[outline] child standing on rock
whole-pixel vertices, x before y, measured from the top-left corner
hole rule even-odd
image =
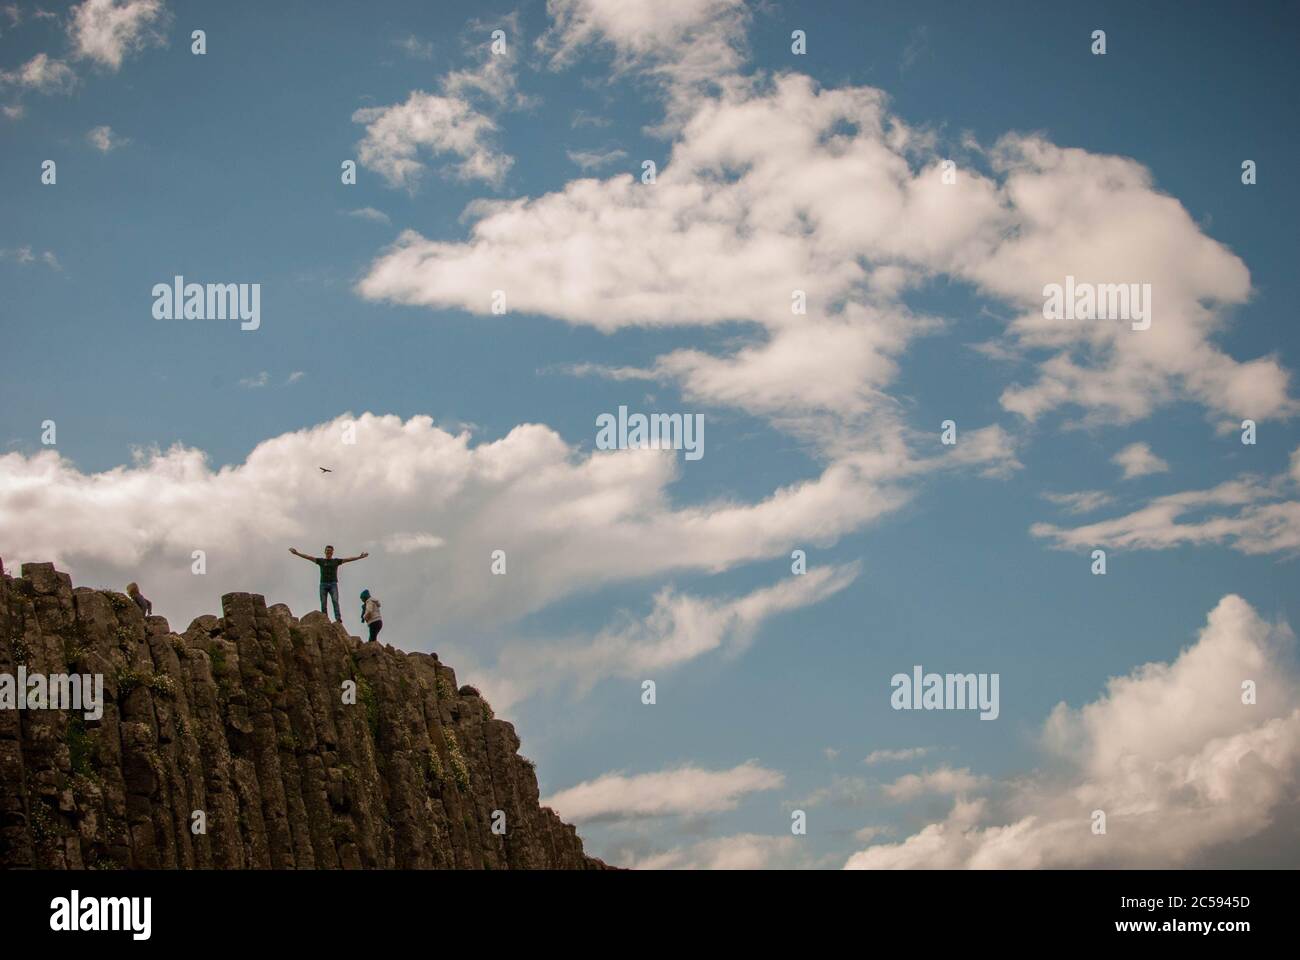
[[[383,625],[380,601],[371,595],[370,590],[366,589],[361,592],[360,597],[362,604],[362,621],[369,626],[369,642],[375,642],[378,635]]]

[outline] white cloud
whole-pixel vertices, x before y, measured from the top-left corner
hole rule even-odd
[[[694,42],[705,48],[719,39],[719,32],[726,35],[726,42],[712,49],[722,51],[723,57],[711,67],[712,74],[732,72],[740,65],[739,48],[743,46],[746,11],[741,0],[683,0],[675,4],[647,5],[618,0],[548,0],[548,13],[555,22],[539,43],[559,63],[570,63],[592,41],[609,43],[623,60],[623,69],[654,69],[660,63],[677,63],[684,57],[696,60],[705,60],[703,53],[683,50]]]
[[[1292,458],[1291,472],[1268,479],[1245,476],[1207,490],[1182,492],[1156,497],[1142,507],[1123,516],[1071,528],[1041,522],[1031,525],[1030,532],[1062,549],[1101,547],[1152,550],[1169,549],[1185,545],[1223,544],[1245,554],[1294,553],[1300,550],[1300,493],[1300,473],[1296,469],[1300,448]],[[1189,513],[1204,514],[1200,519],[1187,521],[1181,519]]]
[[[816,789],[794,802],[793,806],[807,808],[828,804],[839,807],[855,807],[867,805],[873,792],[871,785],[864,778],[833,775],[831,781],[828,785]]]
[[[72,59],[89,59],[113,71],[118,70],[126,57],[151,44],[166,44],[165,31],[171,20],[163,0],[87,0],[71,9],[67,24]],[[19,94],[30,91],[45,94],[70,93],[78,83],[77,73],[66,63],[41,51],[13,72],[0,70],[0,86],[15,87]],[[20,119],[26,112],[20,103],[12,103],[2,108],[8,119]],[[36,7],[34,19],[56,18],[54,14]],[[91,131],[92,141],[99,145]],[[104,151],[112,146],[99,146]]]
[[[882,788],[885,795],[894,801],[909,801],[928,794],[966,794],[980,786],[983,779],[972,774],[968,768],[955,769],[943,764],[937,769],[919,774],[907,774]]]
[[[116,71],[126,57],[150,45],[162,45],[166,43],[165,31],[170,22],[170,15],[163,0],[87,0],[73,8],[68,25],[68,33],[77,58],[89,59]]]
[[[870,843],[874,840],[888,833],[888,829],[877,826],[867,826],[860,829],[854,833],[854,838],[862,843]]]
[[[433,56],[433,45],[431,41],[423,40],[412,33],[393,42],[409,56],[416,59],[431,60]]]
[[[87,141],[98,150],[105,153],[129,144],[131,141],[114,133],[110,126],[102,125],[92,128],[86,135]]]
[[[37,255],[29,244],[10,249],[0,249],[0,260],[10,260],[22,265],[27,265],[39,261],[54,270],[61,271],[62,267],[57,257],[52,251],[47,250]]]
[[[1105,491],[1093,490],[1062,493],[1046,492],[1040,494],[1042,498],[1059,506],[1074,514],[1082,514],[1092,512],[1113,502],[1114,497]]]
[[[621,149],[610,149],[608,150],[570,150],[566,151],[567,158],[584,171],[600,169],[626,159],[628,153]]]
[[[265,387],[269,382],[269,374],[266,370],[261,372],[253,376],[241,379],[239,382],[240,386],[247,388],[258,388]]]
[[[1007,136],[991,152],[994,169],[1004,178],[1000,194],[1006,204],[1005,223],[1014,229],[960,266],[988,293],[1024,308],[1008,328],[1016,347],[1045,355],[1034,384],[1009,387],[1002,395],[1003,406],[1032,420],[1068,403],[1082,406],[1094,421],[1125,423],[1145,417],[1159,406],[1180,398],[1197,401],[1218,417],[1285,417],[1295,409],[1288,395],[1289,373],[1271,356],[1239,363],[1214,346],[1211,338],[1223,328],[1228,310],[1250,298],[1250,276],[1242,261],[1221,244],[1204,235],[1180,203],[1155,189],[1151,173],[1133,160],[1055,146],[1039,137]],[[1151,284],[1153,313],[1150,330],[1133,331],[1126,320],[1048,320],[1043,317],[1043,286],[1063,282],[1068,274],[1085,283],[1143,282]]]
[[[728,770],[708,770],[693,766],[631,776],[620,773],[609,773],[544,798],[542,803],[553,808],[564,820],[579,823],[634,820],[642,818],[670,816],[694,816],[731,810],[748,794],[776,789],[783,785],[785,776],[752,760]]]
[[[63,61],[52,59],[45,53],[38,53],[15,71],[0,71],[0,84],[18,87],[22,90],[28,90],[43,94],[69,93],[75,86],[77,81],[76,73]]]
[[[403,532],[389,535],[384,541],[385,550],[395,554],[406,554],[426,550],[434,549],[445,544],[445,540],[438,536],[426,533],[409,533]]]
[[[1287,626],[1267,624],[1241,597],[1229,595],[1214,608],[1196,642],[1169,663],[1148,663],[1124,677],[1111,678],[1102,697],[1076,710],[1059,703],[1044,726],[1043,744],[1059,771],[986,784],[986,797],[960,797],[945,820],[931,823],[902,842],[874,845],[850,857],[850,868],[906,868],[1173,867],[1213,864],[1226,850],[1268,830],[1291,807],[1300,777],[1300,678],[1296,673],[1294,636]],[[1247,679],[1257,684],[1257,703],[1243,704],[1242,685]],[[1092,833],[1093,810],[1106,811],[1106,834]],[[1295,829],[1284,830],[1297,854]]]
[[[213,470],[201,451],[179,447],[142,454],[131,466],[85,473],[53,450],[0,456],[0,516],[10,563],[52,559],[81,583],[150,582],[156,610],[181,624],[216,607],[208,583],[255,591],[303,612],[316,604],[310,573],[286,553],[289,546],[315,551],[330,542],[348,554],[369,550],[365,580],[384,585],[386,605],[420,631],[398,641],[420,650],[430,633],[469,623],[489,634],[573,593],[652,577],[705,576],[789,553],[791,543],[827,545],[907,503],[924,473],[977,462],[948,455],[929,460],[853,457],[751,502],[734,499],[677,507],[670,494],[683,462],[673,450],[581,451],[541,424],[521,425],[499,440],[472,444],[469,433],[450,434],[429,418],[364,415],[266,439],[241,462]],[[503,706],[559,685],[580,690],[629,670],[668,669],[707,654],[743,652],[766,620],[819,602],[850,585],[858,570],[851,565],[818,567],[738,596],[697,596],[662,587],[642,620],[626,615],[586,638],[513,644],[504,636],[460,649],[444,641],[439,650],[482,667],[484,690]],[[445,547],[400,554],[412,532],[443,539]],[[491,573],[488,559],[497,548],[508,552],[509,590]],[[187,559],[195,548],[207,551],[210,577],[192,577]],[[357,443],[342,444],[343,427],[355,423]],[[965,456],[976,456],[981,444],[974,438]]]
[[[819,90],[809,78],[787,73],[760,90],[739,86],[712,97],[698,97],[652,187],[629,174],[578,179],[539,197],[472,203],[465,241],[430,240],[408,230],[373,262],[357,289],[367,299],[487,314],[486,290],[509,289],[511,309],[611,331],[633,326],[678,327],[748,324],[738,347],[718,352],[691,348],[664,353],[640,373],[648,378],[676,382],[692,402],[737,407],[806,433],[858,435],[897,431],[898,403],[887,393],[910,341],[944,328],[944,320],[910,311],[900,298],[907,289],[940,274],[968,282],[1014,309],[1005,335],[1017,355],[1037,358],[1036,380],[1005,389],[1003,407],[1032,421],[1059,407],[1077,406],[1092,420],[1128,422],[1181,398],[1200,403],[1216,416],[1278,417],[1291,412],[1287,373],[1272,356],[1239,363],[1212,344],[1227,309],[1248,299],[1250,279],[1242,261],[1202,233],[1178,202],[1154,189],[1149,173],[1134,161],[1057,147],[1040,138],[1007,136],[987,156],[993,175],[963,168],[952,185],[942,183],[934,144],[887,111],[881,91],[863,87]],[[1068,274],[1091,279],[1136,276],[1154,284],[1155,314],[1151,329],[1135,333],[1127,323],[1043,321],[1041,287]],[[807,292],[807,316],[791,313],[793,290]]]
[[[900,74],[907,72],[922,54],[930,52],[928,26],[921,25],[912,29],[906,45],[901,53],[899,69]]]
[[[387,225],[391,223],[389,216],[385,213],[372,207],[365,207],[348,211],[349,216]]]
[[[655,594],[652,612],[642,620],[620,618],[620,622],[585,640],[550,643],[526,640],[505,647],[483,685],[492,691],[493,700],[507,707],[539,690],[571,685],[581,694],[606,677],[640,678],[648,672],[662,672],[720,649],[736,654],[748,647],[761,624],[775,615],[818,603],[850,585],[859,573],[857,563],[840,567],[821,567],[736,598],[710,599],[681,594],[668,587]]]
[[[378,172],[390,186],[415,190],[425,169],[423,154],[458,157],[443,169],[457,179],[500,185],[515,160],[494,145],[497,126],[487,109],[523,109],[535,102],[518,91],[516,83],[516,61],[512,46],[505,55],[488,53],[477,67],[450,72],[441,79],[438,92],[412,91],[404,103],[383,107],[362,108],[353,113],[352,121],[366,125],[365,136],[358,145],[358,158],[363,165]]]
[[[1123,480],[1169,471],[1169,464],[1154,453],[1146,442],[1136,442],[1124,447],[1111,460],[1123,469]]]
[[[640,854],[633,851],[619,852],[611,861],[632,869],[657,870],[724,870],[803,869],[814,865],[806,852],[806,847],[795,836],[774,836],[747,833],[715,838],[659,852]]]
[[[469,433],[450,434],[429,419],[365,414],[266,439],[242,461],[214,470],[202,451],[178,446],[104,472],[84,472],[53,450],[0,456],[0,528],[5,529],[6,560],[55,560],[79,582],[150,581],[158,612],[181,619],[212,611],[217,600],[207,584],[219,581],[224,589],[253,589],[302,609],[314,602],[309,573],[285,552],[333,543],[348,553],[371,549],[366,575],[372,583],[386,583],[386,602],[426,630],[469,621],[483,628],[510,622],[577,591],[654,576],[718,573],[756,560],[788,555],[791,542],[826,544],[899,507],[909,495],[883,481],[873,464],[841,464],[751,502],[733,500],[677,507],[669,493],[683,463],[673,451],[640,450],[581,452],[544,425],[522,424],[497,441],[472,443]],[[794,608],[846,583],[847,568],[814,568],[807,574],[734,600],[714,601],[662,591],[647,624],[607,630],[595,654],[642,637],[654,662],[674,663],[685,645],[708,650],[721,635],[728,647],[743,646],[750,627],[764,615]],[[385,537],[415,531],[440,536],[448,548],[421,553],[418,566],[381,550]],[[178,560],[201,548],[207,551],[210,577],[196,578]],[[490,574],[488,558],[498,548],[508,551],[509,590]],[[357,444],[341,443],[343,426],[355,422]],[[335,470],[322,479],[321,463]]]
[[[930,747],[917,747],[891,750],[887,749],[875,750],[866,757],[863,762],[868,765],[873,765],[888,762],[895,762],[921,758],[932,752],[936,748]]]
[[[492,106],[510,109],[522,109],[535,105],[536,100],[520,92],[517,86],[517,59],[513,49],[508,48],[508,52],[501,54],[489,53],[477,67],[453,71],[447,74],[441,82],[441,91],[451,97],[467,100],[479,99]]]
[[[610,0],[548,0],[548,10],[554,25],[538,40],[538,48],[549,55],[554,68],[566,66],[595,44],[607,44],[614,53],[614,70],[619,73],[633,72],[652,78],[667,94],[670,123],[685,116],[693,99],[725,80],[741,67],[746,57],[746,30],[750,15],[742,0],[676,0],[672,3],[655,4]]]
[[[762,176],[718,183],[710,171],[718,166],[723,145],[712,133],[715,122],[745,123],[718,135],[748,144],[756,130],[791,124],[830,128],[847,112],[861,113],[841,98],[840,110],[816,103],[811,90],[792,80],[776,97],[756,103],[735,117],[723,108],[693,124],[650,190],[626,173],[603,181],[576,180],[559,192],[532,199],[477,203],[468,211],[475,218],[468,243],[435,243],[408,231],[395,249],[374,263],[360,290],[367,297],[438,307],[453,305],[486,313],[479,301],[484,278],[506,278],[491,285],[510,288],[515,307],[610,331],[627,326],[694,325],[753,319],[778,327],[798,326],[791,317],[791,277],[797,277],[814,292],[814,305],[844,295],[862,275],[858,266],[824,262],[812,246],[819,234],[806,237],[782,229],[801,199],[781,190],[770,202],[782,207],[765,217],[747,209],[759,185],[812,161],[817,150],[799,137],[779,155],[758,143],[733,165],[766,164]],[[748,241],[741,227],[746,220],[750,229]],[[798,117],[814,112],[815,123]]]
[[[423,147],[435,155],[452,154],[461,157],[448,168],[459,179],[500,183],[513,163],[513,159],[489,146],[491,135],[496,129],[495,123],[464,100],[414,90],[403,104],[359,109],[352,116],[354,122],[366,124],[366,135],[358,145],[358,156],[361,164],[376,171],[393,187],[414,188],[425,168],[418,151]]]
[[[303,371],[294,371],[289,374],[286,382],[291,385],[300,382],[307,374]]]
[[[575,129],[587,126],[598,128],[608,127],[611,123],[609,119],[600,115],[581,109],[576,109],[571,116],[571,127]]]

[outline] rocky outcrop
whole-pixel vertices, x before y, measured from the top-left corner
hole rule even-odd
[[[0,709],[0,868],[602,868],[604,863],[586,856],[576,830],[540,804],[533,764],[521,756],[513,725],[498,719],[473,687],[457,687],[455,673],[434,654],[404,653],[384,645],[363,643],[315,611],[297,620],[284,605],[267,606],[262,596],[235,592],[222,597],[222,616],[201,616],[178,634],[160,616],[147,617],[122,593],[73,587],[68,575],[47,564],[24,564],[21,577],[6,576],[0,563],[0,674],[101,674],[104,686],[103,717],[86,720],[78,710]]]

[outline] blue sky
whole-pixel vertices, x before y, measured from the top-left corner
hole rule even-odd
[[[384,599],[389,643],[438,652],[515,720],[543,787],[601,857],[637,864],[838,866],[876,845],[858,865],[1173,865],[1221,861],[1295,815],[1291,801],[1262,802],[1229,824],[1190,770],[1225,761],[1215,744],[1298,724],[1287,624],[1300,623],[1295,400],[1298,189],[1287,165],[1296,148],[1295,4],[998,4],[738,4],[700,0],[634,18],[599,0],[509,4],[283,4],[98,1],[0,14],[0,274],[5,373],[0,385],[0,552],[8,564],[56,558],[83,585],[138,579],[178,629],[230,590],[255,589],[303,614],[315,605],[313,572],[284,549],[372,551],[368,565],[345,568],[344,599],[364,584]],[[1154,282],[1158,347],[1080,330],[1057,342],[1022,323],[1041,284],[1091,271],[1097,282]],[[1000,674],[1001,716],[891,710],[890,677],[919,663],[932,670]],[[618,409],[704,414],[706,456],[595,450],[595,417]],[[261,283],[262,325],[153,319],[150,288],[179,274],[193,281]],[[1277,687],[1257,715],[1222,706],[1195,658],[1105,696],[1108,681],[1149,663],[1173,663],[1203,630],[1204,661],[1269,666]],[[817,119],[832,93],[843,112],[907,125],[906,147],[859,129],[845,154],[828,145],[847,121]],[[1112,837],[1156,834],[1158,842],[1102,852],[1085,830],[1092,806],[1155,810],[1161,825],[1112,813]],[[1255,485],[1172,517],[1135,514],[1162,496],[1209,490],[1245,476]],[[1023,849],[998,854],[997,831],[1027,822],[1068,825],[1078,796],[1083,841],[1026,828]],[[1140,715],[1166,699],[1214,718],[1191,744],[1158,732],[1186,718]],[[812,335],[761,302],[772,289],[810,288]],[[1070,706],[1084,741],[1052,754],[1041,740],[1059,702]],[[1270,773],[1252,788],[1295,783],[1300,754],[1259,751]],[[922,199],[946,157],[962,171],[950,209]],[[1022,399],[1061,351],[1087,372]],[[772,384],[831,337],[845,339],[792,388]],[[1158,468],[1126,479],[1113,456],[1145,443]],[[1117,775],[1125,749],[1184,788]],[[783,588],[805,592],[744,619],[742,598]],[[820,183],[891,183],[844,223],[836,215],[865,194]],[[1043,495],[1095,491],[1099,508],[1075,516]],[[452,104],[464,122],[436,146],[420,139]],[[831,585],[791,587],[791,549]],[[337,421],[368,414],[362,441],[339,447]],[[480,268],[520,306],[494,316]],[[465,174],[468,156],[508,158],[498,177]],[[795,507],[777,493],[821,481],[824,497]],[[130,30],[102,36],[97,9],[127,12]],[[798,194],[804,233],[772,210]],[[488,575],[488,546],[511,555],[505,578]],[[207,580],[189,575],[191,548],[210,552]],[[405,553],[392,537],[415,532],[439,542]],[[736,243],[714,245],[701,223],[734,227]],[[589,257],[551,258],[570,239],[590,241]],[[783,278],[775,248],[809,254]],[[588,207],[569,192],[582,176],[596,179]],[[864,763],[874,751],[920,749],[911,758]],[[1089,574],[1093,547],[1108,549],[1107,576]],[[340,162],[361,157],[356,185],[340,183]],[[946,418],[959,423],[955,449],[937,442]],[[628,666],[645,647],[661,651],[660,666]],[[808,812],[808,835],[790,835],[793,809]],[[1258,421],[1258,443],[1239,442],[1244,417]],[[492,30],[506,30],[507,56],[488,51]],[[190,54],[191,30],[206,30],[207,54]],[[641,704],[641,679],[656,680],[658,703]],[[645,159],[658,164],[660,184],[639,183]],[[907,275],[900,289],[875,270],[886,264]],[[57,446],[41,446],[44,420],[57,422]],[[39,182],[44,160],[57,161],[57,185]],[[512,210],[479,202],[552,198]],[[771,363],[744,358],[773,337]],[[807,32],[807,54],[790,53],[794,29]],[[1258,184],[1240,182],[1245,159],[1258,163]],[[1094,29],[1106,30],[1107,53],[1090,53]],[[698,177],[716,205],[690,199]],[[606,155],[584,171],[574,155]]]

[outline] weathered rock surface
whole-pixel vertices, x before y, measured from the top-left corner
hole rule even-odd
[[[513,725],[496,718],[474,688],[457,686],[454,671],[431,654],[404,653],[380,644],[365,644],[315,611],[297,620],[283,604],[268,608],[262,596],[235,592],[222,597],[222,616],[202,616],[177,634],[162,617],[146,617],[124,594],[73,587],[68,575],[47,564],[24,564],[21,577],[6,576],[0,563],[0,673],[103,674],[105,703],[99,721],[70,710],[0,709],[0,868],[603,868],[603,862],[586,856],[576,830],[540,804],[533,764],[521,756]],[[344,703],[345,681],[355,683],[355,704]],[[202,811],[207,832],[194,833],[195,811]]]

